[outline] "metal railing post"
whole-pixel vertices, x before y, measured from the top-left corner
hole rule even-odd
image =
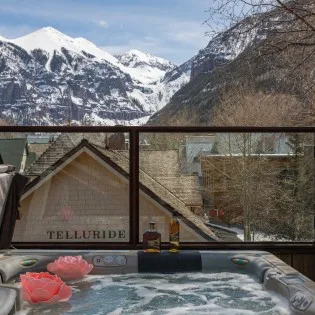
[[[129,175],[130,173],[129,189],[130,211],[130,242],[133,249],[136,249],[137,245],[139,242],[139,133],[138,129],[135,128],[130,131],[130,138],[129,161]]]

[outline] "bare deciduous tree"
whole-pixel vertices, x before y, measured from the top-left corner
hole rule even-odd
[[[206,22],[210,28],[210,34],[215,35],[221,31],[229,28],[239,23],[243,23],[243,28],[239,28],[241,32],[247,32],[255,28],[261,28],[268,27],[270,34],[278,36],[276,41],[273,35],[273,45],[270,41],[270,46],[282,51],[292,46],[311,46],[315,47],[315,6],[313,0],[291,0],[287,1],[281,0],[214,0],[212,5],[209,10],[210,15]]]
[[[314,164],[313,155],[304,152],[304,145],[313,143],[312,137],[301,135],[298,143],[287,140],[295,136],[279,134],[257,134],[241,133],[239,134],[227,134],[221,135],[218,141],[217,149],[225,163],[224,168],[217,166],[217,171],[224,172],[225,191],[220,201],[222,207],[227,210],[228,220],[232,223],[243,221],[245,241],[254,240],[254,233],[258,231],[270,234],[275,238],[298,240],[308,237],[309,227],[314,198],[311,193],[314,188],[314,172],[311,168]],[[237,90],[231,91],[225,95],[214,113],[214,124],[222,126],[271,126],[278,126],[299,124],[304,113],[304,106],[296,107],[296,100],[286,95],[267,96],[262,93],[256,93],[247,86]],[[275,145],[284,140],[291,143],[290,153],[280,159],[267,153],[274,153]],[[203,165],[210,168],[216,167],[214,160],[204,158]]]
[[[300,102],[298,99],[291,95],[281,94],[269,94],[255,91],[250,85],[246,84],[240,86],[236,86],[232,89],[222,93],[221,101],[214,110],[213,115],[213,124],[220,126],[298,126],[307,115],[308,112]]]

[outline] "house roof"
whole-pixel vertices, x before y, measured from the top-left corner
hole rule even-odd
[[[199,189],[199,180],[197,176],[183,175],[176,177],[155,177],[156,180],[173,193],[188,206],[202,206],[202,196]]]
[[[30,152],[34,152],[38,158],[41,155],[50,147],[51,143],[29,143],[29,150]]]
[[[17,171],[19,171],[20,170],[24,151],[27,146],[27,139],[25,138],[9,138],[7,139],[0,139],[0,154],[4,163],[7,164],[14,165]]]
[[[202,206],[202,196],[199,187],[199,180],[197,175],[181,175],[180,168],[180,164],[178,150],[139,150],[139,165],[141,169],[173,193],[188,206]],[[129,158],[129,151],[118,151],[126,157]]]
[[[139,153],[139,164],[141,169],[156,180],[163,185],[188,205],[202,206],[202,197],[200,191],[198,190],[199,184],[197,176],[180,176],[180,172],[178,152],[174,150],[159,151],[155,150],[141,150]],[[74,147],[79,144],[82,139],[88,140],[92,145],[96,145],[100,150],[105,148],[104,135],[103,137],[98,133],[76,133],[74,134],[64,134],[57,139],[38,159],[27,171],[27,175],[33,177],[38,176]],[[127,165],[129,169],[129,151],[125,150],[118,151],[114,150],[126,159]],[[109,154],[110,150],[106,150],[106,153]]]
[[[139,157],[139,164],[142,169],[150,174],[153,178],[162,177],[176,177],[180,176],[180,174],[178,150],[167,150],[163,151],[159,150],[140,150]]]
[[[139,164],[140,168],[155,178],[158,177],[176,177],[180,176],[179,160],[178,151],[176,150],[139,150]],[[129,156],[129,150],[120,150],[119,152],[128,158]]]
[[[127,178],[129,175],[129,160],[126,156],[125,152],[116,151],[105,149],[100,136],[96,134],[81,134],[81,136],[77,134],[62,134],[45,152],[38,160],[34,162],[25,174],[29,176],[33,179],[26,187],[26,192],[33,187],[74,154],[83,147],[86,147],[101,158]],[[165,208],[169,210],[176,209],[182,215],[183,221],[206,239],[219,241],[219,239],[211,229],[205,225],[201,219],[190,211],[186,206],[183,200],[179,199],[179,192],[173,192],[169,189],[166,186],[172,183],[165,179],[166,187],[153,177],[140,168],[139,177],[141,190],[157,201]],[[186,181],[192,183],[191,178]]]
[[[72,149],[76,146],[71,140],[68,134],[64,134],[59,136],[56,141],[52,143],[46,151],[27,169],[26,174],[27,176],[34,177],[38,176],[48,169],[55,163]]]

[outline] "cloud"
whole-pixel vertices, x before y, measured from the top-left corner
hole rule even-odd
[[[104,28],[108,28],[108,23],[106,21],[102,20],[101,19],[98,23],[99,26]]]

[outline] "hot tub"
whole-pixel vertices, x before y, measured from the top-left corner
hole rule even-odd
[[[182,251],[176,254],[165,251],[156,254],[139,251],[77,251],[7,250],[0,253],[0,314],[43,314],[53,310],[53,314],[207,314],[315,314],[315,283],[268,252],[256,251]],[[67,283],[73,288],[73,297],[67,302],[62,302],[54,306],[40,305],[33,306],[21,301],[20,285],[16,280],[20,274],[29,271],[46,271],[46,265],[60,256],[81,254],[85,260],[94,265],[92,272],[82,280]]]

